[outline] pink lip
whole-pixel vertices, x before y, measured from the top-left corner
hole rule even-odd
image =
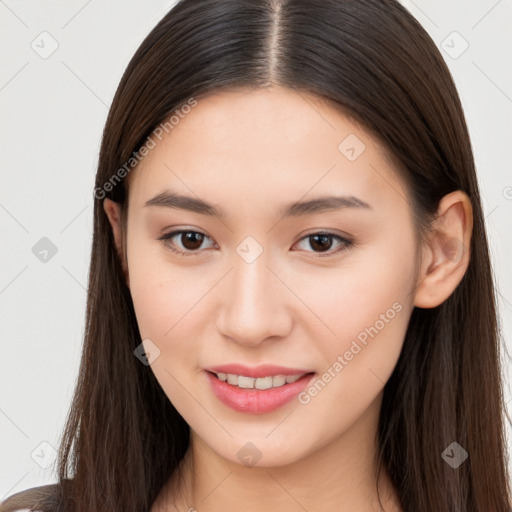
[[[222,373],[240,375],[255,378],[270,376],[283,375],[287,376],[294,375],[298,375],[312,372],[312,370],[306,369],[289,368],[273,365],[262,365],[255,367],[249,367],[238,364],[228,364],[224,365],[206,368],[204,370],[215,373]]]
[[[256,414],[263,414],[271,412],[291,401],[301,392],[305,389],[315,374],[309,373],[305,375],[295,382],[278,387],[265,390],[251,389],[242,389],[220,380],[210,371],[205,372],[214,393],[221,402],[235,411]],[[278,373],[261,373],[261,369],[259,368],[253,371],[260,374],[260,376],[279,375],[294,375],[307,372],[300,371],[296,371],[285,373],[280,372]],[[222,366],[223,370],[215,370],[221,373],[230,373],[252,377],[253,375],[246,374],[246,368],[242,371],[225,371],[226,368],[234,368],[231,366]]]

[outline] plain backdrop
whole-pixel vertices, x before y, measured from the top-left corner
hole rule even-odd
[[[53,461],[77,376],[84,326],[86,289],[92,235],[93,185],[102,130],[112,98],[126,65],[145,36],[174,3],[169,1],[85,0],[42,2],[34,0],[0,0],[0,101],[2,120],[0,127],[1,158],[0,217],[0,498],[33,486],[56,482]],[[427,30],[444,55],[456,82],[468,121],[474,149],[498,291],[504,345],[512,349],[512,235],[512,69],[510,65],[512,44],[512,0],[404,0],[404,4]],[[505,395],[511,412],[510,362],[507,358]]]

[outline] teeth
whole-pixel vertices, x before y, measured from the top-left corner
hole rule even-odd
[[[268,377],[260,378],[255,379],[255,388],[258,389],[262,390],[269,389],[273,387],[273,377],[269,376]]]
[[[255,381],[256,379],[244,376],[238,376],[238,387],[246,389],[249,389],[254,388]]]
[[[243,389],[253,389],[264,390],[284,386],[282,385],[293,383],[300,379],[305,374],[298,375],[286,376],[282,375],[270,376],[259,378],[253,378],[240,375],[221,373],[216,374],[220,380],[232,385],[237,386]]]
[[[284,375],[277,375],[272,378],[272,387],[278,387],[282,386],[286,383],[286,379]]]

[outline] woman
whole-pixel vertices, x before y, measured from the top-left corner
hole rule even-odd
[[[59,484],[20,493],[3,502],[1,512],[28,507],[42,511],[287,510],[510,512],[511,505],[506,466],[496,307],[483,215],[467,127],[453,81],[433,41],[406,10],[393,0],[209,1],[183,0],[168,13],[140,46],[123,76],[106,123],[96,179],[94,225],[85,340],[79,380],[59,453]]]

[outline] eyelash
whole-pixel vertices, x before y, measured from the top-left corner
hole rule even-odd
[[[199,231],[191,230],[177,230],[169,233],[165,234],[158,238],[164,245],[167,248],[178,255],[183,257],[198,255],[201,251],[198,250],[194,251],[181,251],[174,248],[169,242],[173,237],[186,233],[195,233],[204,236],[205,238],[209,238],[207,235]],[[333,237],[343,244],[341,248],[333,252],[325,253],[313,253],[320,257],[329,257],[349,249],[354,245],[354,241],[326,231],[317,232],[311,233],[303,237],[299,242],[308,238],[318,235]]]

